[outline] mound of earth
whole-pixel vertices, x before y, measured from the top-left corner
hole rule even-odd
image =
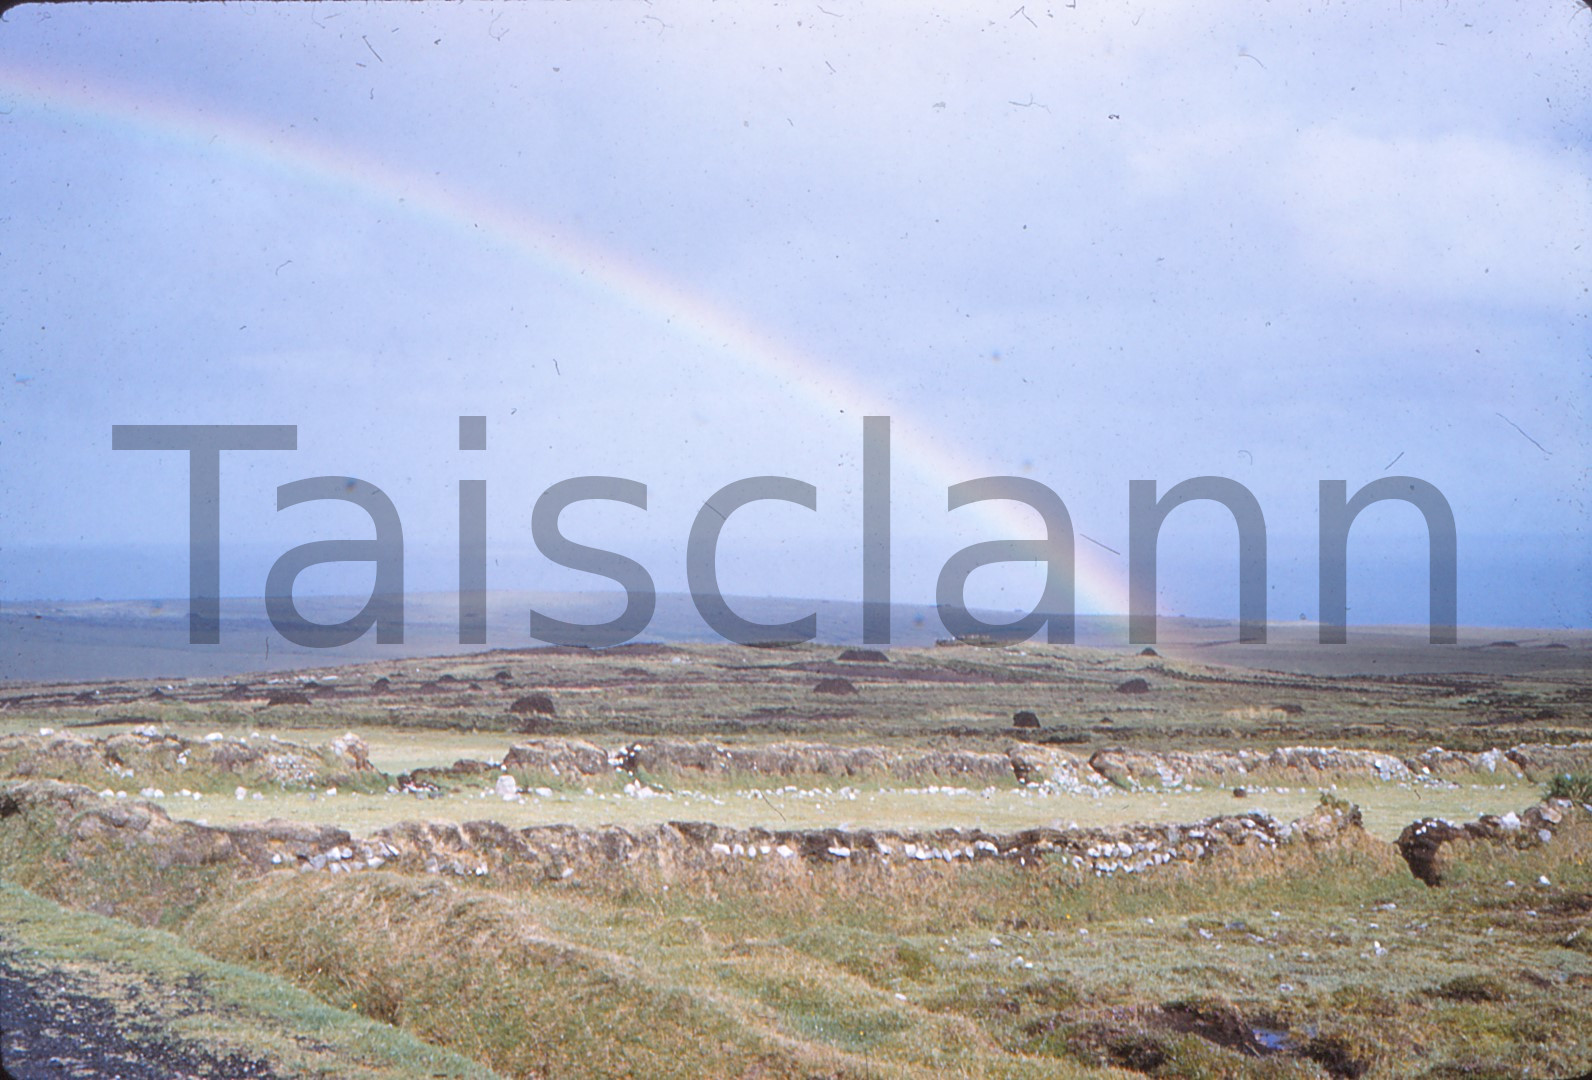
[[[1363,838],[1359,810],[1349,806],[1324,806],[1293,823],[1281,823],[1263,813],[1218,816],[1190,824],[1133,825],[1109,828],[1034,828],[1008,833],[956,828],[921,830],[735,828],[702,822],[675,822],[643,827],[544,825],[515,829],[496,822],[394,824],[357,840],[343,829],[279,821],[224,827],[173,820],[161,807],[143,801],[103,799],[87,788],[50,780],[0,784],[0,851],[10,850],[22,884],[51,894],[71,892],[104,912],[147,923],[158,918],[164,898],[133,883],[164,875],[186,897],[228,877],[251,876],[283,869],[348,873],[380,868],[468,876],[499,874],[564,877],[612,864],[639,865],[667,871],[744,861],[797,868],[814,863],[970,863],[994,859],[1024,865],[1053,860],[1101,876],[1148,871],[1167,864],[1197,862],[1231,849],[1263,851],[1294,843],[1331,844]],[[40,835],[53,836],[65,863],[54,867],[23,858],[14,847]],[[116,867],[117,873],[94,872],[95,863]]]
[[[1566,745],[1543,744],[1539,743],[1516,745],[1505,752],[1510,762],[1528,779],[1534,781],[1546,781],[1555,776],[1570,773],[1592,773],[1592,741],[1582,741]]]
[[[217,733],[195,740],[145,727],[135,732],[92,738],[66,733],[0,736],[0,775],[23,778],[46,778],[85,784],[98,789],[137,791],[153,788],[207,792],[231,791],[235,786],[297,788],[356,783],[360,776],[377,777],[364,742],[351,732],[325,747],[311,748],[270,737],[227,737]]]
[[[508,749],[500,768],[526,778],[610,777],[617,773],[669,778],[756,776],[923,781],[939,778],[991,784],[1008,780],[1073,792],[1096,791],[1109,784],[1132,790],[1204,786],[1249,788],[1267,782],[1309,785],[1357,779],[1406,783],[1465,774],[1498,773],[1539,779],[1557,774],[1569,763],[1583,760],[1585,745],[1520,747],[1472,753],[1434,748],[1408,759],[1372,750],[1301,746],[1262,750],[1150,751],[1107,747],[1087,757],[1048,744],[1012,743],[1002,750],[845,746],[817,743],[727,744],[704,740],[648,739],[609,748],[582,739],[546,737],[522,742]],[[449,767],[420,769],[399,779],[432,786],[499,768],[497,762],[461,761]],[[1027,717],[1036,715],[1026,711],[1014,715],[1015,727],[1028,727]],[[1523,760],[1536,776],[1521,769]]]
[[[940,777],[991,781],[1004,780],[1012,775],[1011,759],[1004,753],[951,749],[900,749],[876,747],[849,747],[791,742],[756,746],[725,745],[712,742],[656,739],[636,742],[614,756],[623,770],[654,775],[724,775],[740,773],[782,777],[812,775],[852,778],[881,777],[910,780]]]
[[[503,770],[554,776],[597,776],[614,773],[616,766],[615,757],[605,750],[589,742],[575,739],[543,739],[512,746],[501,763]]]
[[[510,712],[517,715],[552,716],[556,713],[554,702],[549,694],[537,692],[519,697],[512,702],[509,707]]]
[[[890,662],[888,655],[881,650],[857,648],[847,648],[839,654],[838,660],[843,662],[884,663]]]
[[[1584,807],[1580,812],[1570,800],[1551,799],[1518,814],[1486,815],[1473,822],[1458,824],[1443,819],[1427,818],[1411,823],[1402,830],[1396,842],[1399,851],[1415,877],[1433,887],[1443,884],[1445,848],[1457,842],[1481,842],[1523,849],[1549,843],[1568,815],[1575,813],[1592,813]]]

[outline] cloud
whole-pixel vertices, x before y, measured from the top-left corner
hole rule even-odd
[[[1540,148],[1467,133],[1422,138],[1369,136],[1335,128],[1320,128],[1301,134],[1281,176],[1277,198],[1288,205],[1301,254],[1323,272],[1413,298],[1502,307],[1570,310],[1587,302],[1583,285],[1592,256],[1582,245],[1590,224],[1586,177],[1592,162],[1586,155],[1549,155]]]

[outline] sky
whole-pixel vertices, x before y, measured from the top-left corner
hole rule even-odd
[[[1592,626],[1588,495],[1592,240],[1592,12],[1584,3],[1106,3],[1003,5],[655,3],[22,4],[0,21],[0,601],[185,596],[188,468],[183,454],[111,450],[112,424],[296,424],[299,449],[222,456],[222,591],[258,597],[275,558],[304,541],[371,535],[360,509],[328,501],[276,510],[277,486],[320,474],[359,477],[386,491],[402,519],[409,590],[454,589],[460,479],[486,480],[490,587],[589,590],[610,582],[551,564],[530,541],[530,510],[546,487],[568,477],[612,474],[647,484],[647,509],[593,501],[564,512],[567,536],[639,560],[662,591],[685,588],[685,539],[706,498],[741,477],[783,474],[816,486],[816,509],[764,501],[726,524],[718,566],[727,593],[861,599],[862,417],[891,416],[894,599],[932,603],[940,566],[968,543],[1041,536],[1039,515],[1012,502],[947,510],[947,486],[982,476],[1023,475],[1055,490],[1074,521],[1080,613],[1125,610],[1129,481],[1228,476],[1249,488],[1266,515],[1271,619],[1317,618],[1317,485],[1408,474],[1437,486],[1456,516],[1461,624]],[[1388,501],[1360,515],[1350,544],[1350,622],[1426,621],[1426,528],[1414,507]],[[1159,537],[1162,613],[1236,616],[1236,531],[1227,510],[1195,502],[1169,516]],[[1038,563],[976,570],[969,602],[1025,611],[1044,585]],[[370,586],[368,565],[311,568],[300,590],[356,593]],[[459,450],[458,416],[487,416],[486,450]]]

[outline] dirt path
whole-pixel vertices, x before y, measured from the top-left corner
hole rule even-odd
[[[171,1033],[168,1020],[207,1008],[207,1002],[196,986],[159,990],[139,981],[103,987],[76,973],[51,967],[20,955],[0,940],[0,1080],[58,1080],[62,1078],[118,1078],[122,1080],[187,1080],[191,1078],[268,1078],[278,1076],[266,1063],[239,1054],[221,1056]]]

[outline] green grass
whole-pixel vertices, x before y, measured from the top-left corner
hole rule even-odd
[[[132,987],[139,999],[158,1000],[176,986],[205,1002],[200,1008],[173,1013],[167,1020],[171,1034],[216,1052],[265,1059],[283,1075],[393,1080],[439,1077],[490,1080],[496,1074],[465,1057],[424,1043],[405,1032],[337,1008],[279,978],[203,955],[172,934],[133,927],[121,921],[63,907],[0,879],[0,940],[21,955],[24,964],[42,971],[69,969],[77,982],[101,988],[120,1001]]]
[[[652,799],[624,795],[622,777],[550,786],[553,795],[541,798],[532,791],[512,802],[489,794],[497,772],[455,779],[440,797],[426,798],[405,794],[260,790],[260,798],[235,799],[230,792],[197,800],[168,796],[158,801],[173,817],[226,825],[276,817],[342,826],[359,835],[404,820],[496,820],[516,828],[547,823],[638,826],[674,820],[708,820],[732,827],[819,828],[843,824],[876,828],[977,827],[1005,831],[1043,825],[1104,826],[1137,822],[1183,822],[1223,814],[1263,810],[1284,821],[1306,814],[1318,804],[1322,789],[1309,784],[1259,790],[1240,801],[1227,788],[1195,787],[1171,791],[1128,791],[1107,787],[1099,795],[1056,793],[1044,795],[996,785],[987,798],[981,786],[930,781],[884,785],[877,781],[849,784],[831,776],[792,793],[782,778],[761,777],[744,788],[713,782],[680,783]],[[1428,815],[1467,821],[1485,813],[1503,813],[1532,803],[1541,787],[1510,777],[1483,784],[1466,777],[1451,786],[1429,787],[1365,781],[1339,785],[1333,793],[1361,806],[1368,830],[1390,841],[1408,822]],[[534,783],[538,778],[521,775],[521,782]]]
[[[1550,798],[1563,798],[1584,804],[1592,804],[1592,773],[1579,773],[1575,774],[1562,774],[1553,778],[1547,786],[1546,796]]]
[[[509,886],[374,873],[347,876],[276,874],[255,885],[219,891],[184,919],[183,938],[208,953],[280,975],[334,1005],[393,1023],[510,1075],[837,1075],[1088,1076],[1122,1061],[1159,1059],[1156,1076],[1323,1077],[1322,1061],[1359,1063],[1369,1076],[1570,1074],[1592,1056],[1592,1036],[1577,1020],[1592,1003],[1592,956],[1566,944],[1592,904],[1592,821],[1577,817],[1547,847],[1523,852],[1474,846],[1457,855],[1448,888],[1429,889],[1412,878],[1390,846],[1370,839],[1328,849],[1234,856],[1217,863],[1107,881],[1060,866],[816,866],[794,875],[748,865],[674,872],[619,867],[569,883]],[[1287,1034],[1290,1052],[1257,1059],[1169,1025],[1168,1017],[1186,1003]]]
[[[1518,810],[1540,797],[1543,779],[1468,773],[1445,783],[1306,782],[1303,776],[1247,777],[1242,801],[1226,786],[1037,796],[1004,779],[709,775],[667,766],[644,778],[667,794],[643,800],[622,794],[627,777],[518,776],[553,792],[512,802],[482,796],[496,773],[458,778],[435,800],[363,790],[246,785],[264,797],[235,800],[230,782],[162,781],[170,814],[225,824],[279,816],[366,832],[403,819],[638,825],[674,819],[780,827],[1086,826],[1265,810],[1286,821],[1331,797],[1360,805],[1369,835],[1331,848],[1236,852],[1202,864],[1101,879],[1067,867],[724,860],[707,865],[596,864],[563,881],[512,873],[465,879],[389,872],[240,875],[235,864],[200,860],[178,825],[105,833],[83,807],[0,819],[0,930],[50,961],[162,986],[197,971],[218,1007],[204,1018],[176,1017],[193,1036],[270,1055],[291,1075],[413,1075],[803,1077],[1122,1077],[1129,1066],[1163,1077],[1317,1078],[1363,1070],[1365,1077],[1569,1076],[1592,1065],[1592,820],[1576,810],[1550,843],[1530,851],[1460,844],[1445,855],[1445,886],[1431,890],[1414,879],[1388,841],[1410,820]],[[9,709],[0,730],[31,730],[135,714],[197,738],[216,730],[317,746],[353,728],[386,774],[501,757],[519,739],[505,702],[535,689],[553,694],[559,713],[547,728],[613,748],[638,735],[1002,752],[1014,708],[1035,709],[1067,751],[1329,744],[1406,752],[1587,737],[1584,679],[1336,680],[1216,669],[1101,650],[1040,647],[898,651],[890,669],[930,673],[917,681],[856,674],[856,698],[815,698],[810,687],[835,650],[691,646],[658,656],[516,654],[380,665],[344,674],[339,694],[302,706],[268,708],[221,701],[197,679],[157,701],[131,686],[126,703]],[[1222,1042],[1255,1027],[1282,1041],[1283,1052],[1257,1057]],[[128,780],[93,784],[134,794],[166,765],[150,759]],[[401,693],[446,672],[484,687]],[[1130,673],[1150,679],[1152,693],[1128,699],[1113,690]],[[360,697],[376,674],[394,675],[394,695]],[[1500,710],[1553,717],[1497,727]],[[82,914],[91,907],[170,934]],[[513,688],[489,684],[499,667],[513,671]],[[200,800],[171,798],[178,786],[207,791]],[[301,1030],[327,1050],[299,1046]]]

